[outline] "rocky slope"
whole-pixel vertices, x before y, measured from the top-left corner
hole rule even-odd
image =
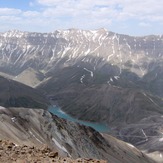
[[[35,71],[35,70],[31,68],[28,68],[22,72],[18,75],[14,77],[11,78],[14,79],[14,80],[22,83],[31,87],[35,87],[36,86],[40,83],[43,82],[44,77],[45,78],[44,74],[38,71]]]
[[[91,128],[80,125],[73,122],[69,122],[52,115],[47,111],[38,109],[14,108],[6,109],[1,107],[0,112],[0,139],[9,139],[17,145],[15,146],[7,146],[8,150],[14,151],[22,160],[24,154],[30,155],[32,155],[27,150],[32,148],[27,146],[19,147],[19,145],[25,144],[23,145],[33,146],[34,143],[38,147],[44,146],[46,143],[54,152],[58,152],[60,156],[64,157],[68,156],[74,158],[90,158],[107,160],[108,162],[125,163],[154,163],[154,161],[150,159],[144,154],[131,145],[129,145],[110,136],[106,139],[100,134]],[[36,155],[34,153],[34,158],[38,156],[42,151],[34,149],[32,152],[38,151]],[[3,147],[1,142],[0,156],[2,157],[3,151]],[[51,155],[49,150],[45,156],[44,160]],[[22,156],[20,156],[16,151],[21,148]],[[42,153],[40,157],[42,157]]]

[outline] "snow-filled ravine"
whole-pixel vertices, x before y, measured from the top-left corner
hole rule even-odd
[[[58,107],[56,106],[52,106],[47,110],[53,114],[59,116],[57,117],[63,118],[70,121],[79,123],[80,124],[94,128],[96,131],[101,132],[107,132],[109,131],[109,127],[107,125],[100,123],[94,123],[85,121],[79,120],[75,118],[74,118],[63,111]]]

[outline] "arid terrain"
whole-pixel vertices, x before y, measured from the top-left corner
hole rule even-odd
[[[84,158],[90,158],[119,163],[152,163],[154,159],[162,163],[163,151],[162,136],[163,138],[163,49],[163,35],[152,35],[139,37],[135,36],[131,36],[115,33],[102,28],[95,30],[85,30],[75,29],[59,30],[49,33],[25,32],[16,30],[0,33],[0,135],[0,139],[5,140],[9,140],[20,147],[24,145],[31,147],[33,144],[38,148],[45,144],[50,148],[58,153],[59,157],[69,157],[73,159]],[[54,104],[56,105],[63,111],[74,118],[81,120],[98,123],[104,123],[110,130],[106,133],[100,133],[90,127],[86,126],[60,118],[48,111],[48,108]]]
[[[103,160],[87,159],[80,159],[80,158],[75,160],[67,157],[68,158],[59,157],[57,152],[55,152],[50,149],[46,146],[42,146],[42,148],[31,147],[26,145],[20,146],[17,145],[9,141],[0,140],[0,162],[3,163],[106,163],[108,162]]]

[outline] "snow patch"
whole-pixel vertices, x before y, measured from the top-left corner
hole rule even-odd
[[[118,76],[114,76],[114,77],[117,81],[120,77]]]
[[[147,136],[143,129],[142,128],[142,132],[144,136],[146,139],[146,141],[148,141],[148,137]]]
[[[132,144],[128,143],[126,143],[127,145],[133,148],[135,148]]]
[[[89,48],[85,53],[85,55],[89,54],[90,50]]]
[[[98,35],[99,34],[95,32],[92,38],[95,43],[95,41],[96,39]]]
[[[71,48],[70,47],[66,47],[63,52],[62,55],[61,59]]]
[[[70,156],[71,156],[68,152],[66,148],[64,146],[60,145],[58,141],[57,142],[55,138],[52,138],[52,140],[58,148],[59,148],[65,152]]]
[[[91,33],[95,34],[99,31],[96,30],[90,30]]]
[[[29,132],[36,140],[42,144],[42,142],[32,133],[29,129]]]
[[[84,74],[80,79],[80,82],[83,83],[83,78],[84,80],[85,76]]]
[[[3,110],[7,108],[1,107],[3,106],[0,106],[0,110]]]
[[[109,80],[108,82],[107,80],[107,84],[111,85]]]
[[[112,56],[114,56],[114,54],[112,54],[107,57],[107,61],[109,61]]]
[[[113,82],[113,80],[114,79],[110,78],[110,81]]]
[[[11,119],[13,123],[14,122],[16,121],[16,117],[12,117]]]
[[[86,70],[88,73],[89,71],[92,78],[93,76],[93,72],[85,68],[83,69]]]

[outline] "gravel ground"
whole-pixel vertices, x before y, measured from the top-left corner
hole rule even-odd
[[[0,140],[0,163],[106,163],[107,161],[102,160],[84,159],[78,158],[80,159],[73,160],[70,158],[62,158],[58,156],[58,153],[53,151],[46,146],[44,146],[40,148],[32,147],[24,145],[22,146],[18,146],[15,144],[9,141]]]

